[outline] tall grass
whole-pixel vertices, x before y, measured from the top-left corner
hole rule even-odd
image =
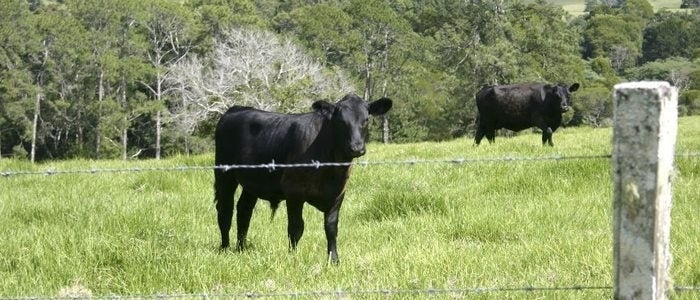
[[[282,208],[271,222],[267,202],[261,201],[255,209],[249,236],[252,247],[245,252],[218,252],[219,237],[212,191],[212,171],[189,171],[7,176],[0,178],[0,297],[34,297],[201,293],[282,293],[298,291],[366,290],[612,286],[611,172],[609,159],[593,159],[358,166],[353,169],[340,217],[339,251],[341,262],[339,266],[327,266],[321,214],[309,205],[305,210],[306,231],[296,252],[290,254],[286,234],[286,212]],[[611,153],[611,129],[563,128],[554,134],[555,147],[541,147],[539,135],[527,132],[511,138],[497,137],[495,144],[474,147],[472,140],[465,138],[443,142],[390,145],[371,144],[363,161],[391,160],[571,156],[597,156]],[[700,189],[700,157],[677,157],[675,174],[671,248],[674,256],[671,272],[676,285],[700,286]],[[130,162],[76,160],[35,165],[15,160],[0,159],[0,170],[89,169],[213,164],[212,155]],[[443,295],[447,297],[586,299],[610,298],[612,290],[565,291],[499,292]],[[700,152],[700,117],[681,118],[677,153]],[[392,298],[391,293],[354,296],[365,298]],[[678,298],[697,299],[698,292],[677,293]],[[393,295],[423,299],[424,295]]]

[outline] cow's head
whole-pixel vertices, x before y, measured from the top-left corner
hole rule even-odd
[[[364,101],[358,96],[354,94],[348,94],[335,104],[333,104],[323,101],[318,101],[314,102],[312,107],[316,112],[320,113],[329,121],[333,134],[334,143],[341,153],[343,157],[352,158],[358,157],[364,155],[365,151],[365,140],[367,136],[369,120],[369,115],[381,115],[390,110],[393,104],[392,99],[384,98],[371,102]]]
[[[557,99],[556,102],[561,112],[566,112],[570,109],[571,103],[570,99],[572,91],[573,92],[579,89],[579,83],[575,83],[570,86],[568,86],[561,84],[554,86],[550,86],[552,91],[548,91],[552,95],[554,99]]]

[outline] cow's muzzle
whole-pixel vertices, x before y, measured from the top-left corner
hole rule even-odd
[[[569,111],[570,107],[568,106],[562,106],[561,108],[561,112],[563,113]]]
[[[366,152],[366,150],[364,149],[361,149],[357,150],[352,150],[350,151],[350,155],[354,158],[359,157],[365,154]]]
[[[365,154],[366,152],[364,145],[354,145],[349,148],[349,152],[350,156],[354,158],[359,157]]]

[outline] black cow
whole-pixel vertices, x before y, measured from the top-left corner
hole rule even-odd
[[[508,85],[484,87],[476,94],[476,101],[478,112],[476,119],[477,128],[474,142],[477,146],[485,135],[491,144],[495,141],[495,131],[502,128],[517,131],[532,127],[539,127],[542,131],[542,144],[548,143],[552,147],[552,133],[560,126],[562,119],[562,113],[568,111],[570,106],[570,94],[579,88],[578,82],[570,86],[562,85],[554,85],[539,83]]]
[[[373,102],[366,102],[356,95],[350,94],[334,104],[319,100],[312,104],[313,112],[302,114],[283,114],[263,111],[247,107],[234,106],[227,111],[218,122],[215,135],[216,144],[215,165],[243,165],[276,163],[281,164],[324,162],[351,162],[354,158],[364,155],[369,115],[382,115],[392,107],[392,101],[386,97]],[[324,227],[327,240],[327,249],[330,261],[337,263],[336,237],[339,212],[344,196],[346,183],[350,174],[350,166],[310,167],[266,169],[215,169],[215,199],[223,249],[229,247],[229,232],[231,225],[234,201],[233,196],[238,185],[242,185],[242,191],[236,206],[237,212],[237,246],[239,250],[244,248],[252,212],[258,198],[270,201],[273,213],[280,201],[285,200],[288,216],[288,234],[291,250],[295,249],[304,231],[304,222],[302,218],[303,204],[307,202],[324,213]]]

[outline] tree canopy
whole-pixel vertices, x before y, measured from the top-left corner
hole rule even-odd
[[[472,134],[476,109],[473,95],[481,86],[522,82],[581,83],[582,89],[573,96],[574,112],[565,117],[566,126],[607,126],[612,113],[610,91],[613,85],[624,80],[666,80],[680,88],[682,114],[700,114],[700,10],[654,11],[648,0],[586,1],[586,14],[574,18],[560,7],[543,0],[528,1],[510,0],[458,1],[432,0],[325,0],[321,1],[237,0],[140,0],[50,1],[0,0],[0,154],[0,158],[10,156],[37,160],[71,158],[154,158],[181,153],[211,152],[214,123],[227,106],[239,104],[282,112],[308,112],[313,99],[336,100],[349,91],[371,100],[386,96],[394,99],[395,107],[388,115],[373,121],[371,139],[400,142],[450,139]],[[695,7],[693,1],[683,1],[685,7]]]

